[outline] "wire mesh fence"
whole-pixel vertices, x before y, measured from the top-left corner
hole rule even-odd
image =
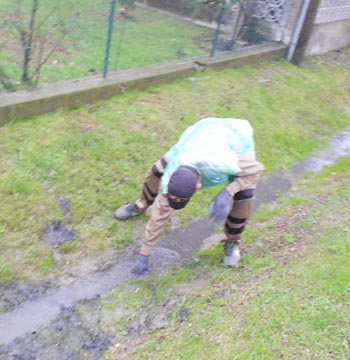
[[[242,47],[261,43],[267,40],[275,40],[266,29],[266,24],[279,24],[283,18],[285,0],[241,0],[221,2],[215,1],[185,0],[97,0],[93,1],[81,0],[62,1],[38,0],[0,0],[0,80],[3,88],[9,90],[14,89],[23,84],[29,85],[103,74],[113,71],[136,68],[209,54],[213,56],[222,51],[234,51]]]

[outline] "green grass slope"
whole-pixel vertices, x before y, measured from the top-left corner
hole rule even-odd
[[[109,257],[141,236],[147,217],[136,219],[132,224],[117,222],[113,219],[114,208],[137,197],[145,174],[151,165],[174,143],[185,128],[201,118],[212,116],[244,118],[250,120],[255,130],[257,154],[268,171],[289,167],[315,150],[324,146],[331,135],[350,124],[349,98],[350,99],[349,66],[314,58],[307,67],[299,68],[282,61],[219,71],[206,71],[194,77],[151,88],[147,92],[130,91],[94,105],[81,107],[71,111],[63,110],[22,121],[13,122],[0,128],[0,195],[1,199],[0,220],[0,280],[7,282],[22,279],[42,278],[49,274],[62,276],[80,262],[98,255]],[[41,239],[48,224],[54,220],[69,224],[76,237],[76,241],[62,245],[58,250],[53,248]],[[216,189],[197,194],[194,200],[175,220],[182,223],[206,213],[207,206]],[[71,218],[67,217],[59,203],[62,196],[70,206]]]

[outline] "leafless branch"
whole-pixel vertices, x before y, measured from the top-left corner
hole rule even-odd
[[[60,39],[56,41],[56,43],[51,49],[45,57],[43,57],[44,51],[44,46],[46,41],[45,37],[44,39],[40,46],[40,53],[38,58],[38,62],[37,66],[34,71],[32,77],[37,76],[39,76],[42,66],[49,60],[52,55],[56,50],[59,46],[61,41],[65,38],[66,34],[67,33],[62,33],[62,35]]]
[[[57,5],[56,7],[52,9],[52,11],[48,14],[47,15],[35,28],[34,30],[36,31],[37,30],[41,29],[48,20],[48,19],[52,17],[57,10]]]

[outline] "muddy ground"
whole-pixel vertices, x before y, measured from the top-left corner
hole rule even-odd
[[[0,360],[69,359],[99,359],[104,351],[112,346],[118,354],[118,358],[127,358],[132,344],[146,340],[144,334],[156,329],[167,328],[167,319],[170,314],[176,314],[178,321],[186,321],[190,310],[182,306],[184,297],[210,281],[198,266],[193,269],[199,273],[195,281],[187,283],[186,288],[174,290],[166,300],[160,303],[155,302],[155,295],[145,300],[142,313],[124,313],[123,326],[116,329],[109,327],[101,308],[101,295],[112,289],[116,289],[130,286],[129,280],[135,279],[130,271],[134,258],[134,249],[129,247],[107,267],[55,289],[47,282],[34,281],[26,283],[12,284],[3,290],[0,298],[4,313],[0,315]],[[170,271],[191,264],[196,258],[196,250],[218,242],[221,235],[213,232],[215,224],[207,217],[189,224],[186,229],[176,229],[163,237],[154,253],[150,273],[143,276],[145,280],[155,273],[165,275]],[[350,129],[345,129],[333,138],[328,149],[312,155],[287,172],[277,172],[264,177],[258,187],[263,197],[257,197],[256,206],[273,201],[282,192],[291,191],[292,181],[297,179],[306,172],[319,171],[325,166],[350,153]],[[276,247],[273,242],[264,244],[264,249],[267,245],[277,262],[285,263],[292,257],[308,248],[309,244],[299,241],[289,246],[288,257],[284,248]],[[282,231],[293,222],[298,223],[303,215],[302,205],[295,214],[288,214],[288,219],[281,219],[276,231]],[[232,289],[220,288],[209,295],[209,299],[231,295]],[[259,246],[247,245],[242,248],[242,255],[248,252],[259,255]],[[261,276],[270,276],[267,269]],[[192,240],[190,245],[186,239],[190,236]],[[157,284],[153,283],[155,294]],[[136,291],[131,285],[130,291]],[[243,268],[236,271],[247,271]],[[320,195],[320,202],[324,200]]]
[[[101,296],[109,290],[125,286],[135,277],[129,272],[135,255],[135,247],[131,246],[115,258],[91,262],[91,268],[88,275],[55,289],[50,281],[37,280],[24,283],[14,283],[5,287],[1,283],[0,306],[0,360],[75,359],[99,359],[105,350],[112,346],[120,359],[128,358],[130,345],[146,340],[144,334],[154,329],[167,328],[167,318],[169,314],[176,314],[178,321],[186,321],[190,310],[182,306],[183,298],[192,291],[206,285],[210,280],[198,271],[198,275],[193,282],[189,282],[186,289],[178,289],[162,303],[156,303],[155,299],[146,299],[142,313],[125,314],[127,320],[122,327],[116,330],[108,327],[101,311]],[[176,229],[171,233],[164,236],[156,250],[150,273],[143,277],[147,278],[156,272],[166,274],[175,269],[192,263],[196,258],[196,252],[204,242],[207,246],[219,240],[218,235],[213,233],[214,224],[206,217],[194,222],[185,229]],[[279,193],[291,190],[291,179],[296,178],[309,171],[320,171],[324,165],[332,163],[339,157],[350,153],[350,130],[346,129],[331,142],[329,149],[323,153],[315,154],[299,164],[288,173],[276,173],[264,178],[260,186],[264,196],[257,203],[267,203],[276,199]],[[337,51],[320,57],[319,61],[350,65],[350,55]],[[60,224],[54,224],[47,236],[53,241],[63,239],[54,236],[71,235],[67,229],[62,229]],[[282,248],[276,248],[270,243],[271,251],[277,262],[289,262]],[[305,251],[309,245],[301,241],[297,244],[285,245],[291,248],[290,255]],[[218,288],[209,298],[228,296],[233,289]],[[299,209],[298,213],[288,216],[288,223],[299,221],[303,211]],[[245,246],[242,252],[259,253],[259,247]],[[189,233],[193,241],[190,246],[186,240]],[[268,271],[259,275],[267,277],[270,275]],[[282,232],[284,224],[282,218],[280,226]],[[312,62],[303,65],[312,68]],[[103,264],[101,269],[95,263]],[[246,271],[243,267],[240,271]]]

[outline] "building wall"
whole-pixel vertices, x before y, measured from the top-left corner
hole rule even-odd
[[[306,48],[306,55],[316,55],[326,53],[330,51],[336,50],[350,45],[350,20],[344,20],[340,21],[330,22],[325,23],[315,24]]]
[[[307,45],[305,55],[315,55],[324,53],[350,45],[350,0],[322,0],[316,15],[314,27]],[[259,19],[259,31],[264,34],[267,39],[274,41],[280,41],[284,44],[289,45],[291,41],[302,6],[304,0],[255,0],[258,5],[258,11],[254,16]],[[281,13],[271,11],[277,4]],[[268,16],[271,12],[277,15],[275,19]]]
[[[315,55],[324,53],[335,50],[350,45],[350,0],[323,0],[317,12],[314,27],[307,45],[306,51],[306,55]]]

